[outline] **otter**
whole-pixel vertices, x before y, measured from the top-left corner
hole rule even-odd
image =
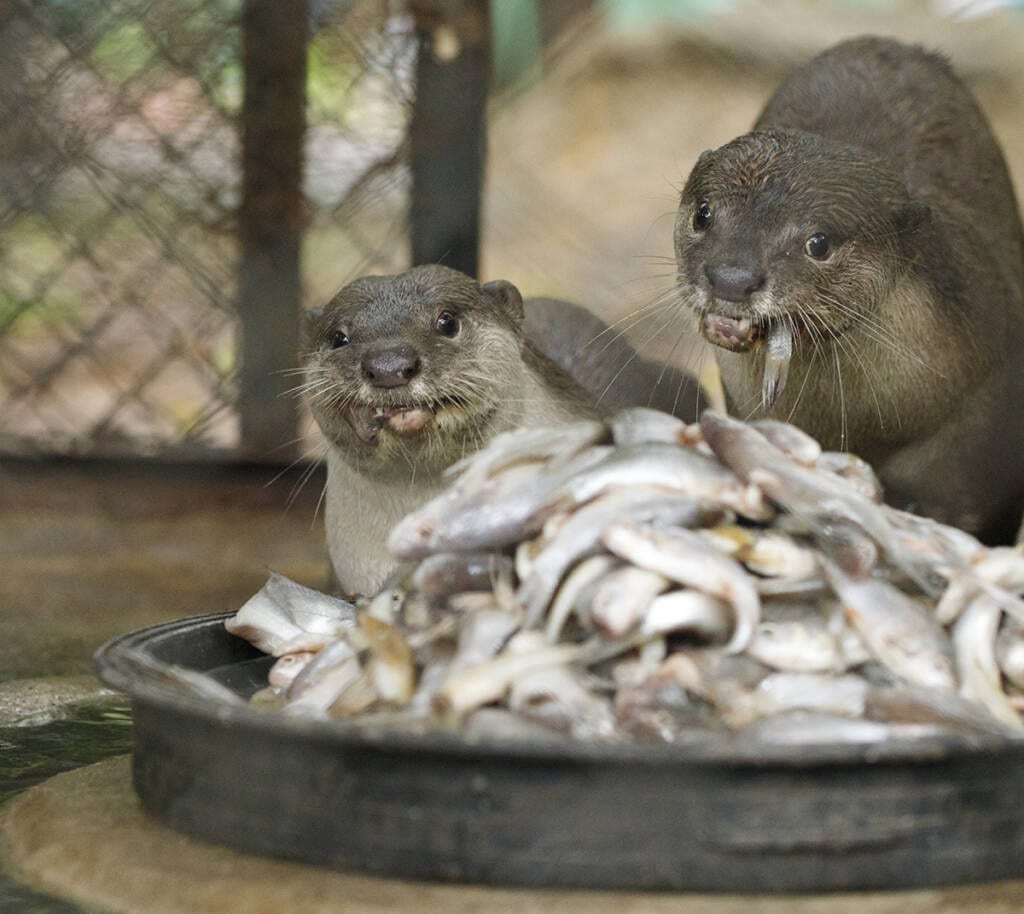
[[[671,404],[695,418],[698,406],[692,378],[681,390],[652,384],[663,375],[654,363],[639,358],[622,338],[614,340],[604,361],[624,369],[619,377],[610,365],[581,376],[592,383],[586,389],[556,362],[575,371],[593,337],[599,336],[606,325],[581,308],[552,300],[539,300],[528,308],[516,286],[502,279],[481,285],[467,275],[439,265],[426,265],[392,276],[367,276],[348,284],[327,305],[308,314],[304,390],[312,413],[327,442],[326,534],[335,580],[347,592],[374,594],[396,563],[384,547],[389,530],[399,519],[441,491],[449,482],[442,473],[451,464],[486,444],[496,434],[516,427],[549,425],[597,416],[655,394],[652,406],[663,408]]]
[[[833,450],[851,450],[876,466],[889,501],[997,542],[1011,540],[1024,503],[1024,372],[1017,367],[1024,342],[1024,233],[1006,163],[981,109],[945,59],[925,49],[874,36],[836,44],[789,75],[766,104],[751,132],[700,156],[682,190],[674,234],[680,304],[696,316],[700,333],[713,344],[729,409],[743,418],[767,416],[792,421]]]

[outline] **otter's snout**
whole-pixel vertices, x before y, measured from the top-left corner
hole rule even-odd
[[[704,271],[714,297],[723,300],[735,302],[746,301],[752,294],[764,285],[765,275],[761,268],[749,265],[730,263],[722,265],[707,264]]]
[[[362,359],[361,367],[364,378],[375,387],[388,388],[403,386],[419,373],[421,365],[418,353],[411,346],[390,346],[385,348],[373,349],[367,352]]]

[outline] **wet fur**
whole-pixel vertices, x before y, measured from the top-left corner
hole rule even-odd
[[[876,465],[890,500],[998,540],[1007,538],[1001,522],[1019,512],[1024,490],[1024,373],[1015,367],[1024,343],[1024,237],[1006,164],[979,108],[944,60],[923,50],[875,37],[842,43],[806,64],[781,84],[750,133],[700,157],[683,190],[675,232],[679,292],[684,306],[700,316],[709,311],[762,322],[784,320],[797,330],[787,389],[768,414],[796,422],[832,449],[850,449]],[[764,415],[760,402],[763,354],[757,346],[747,353],[715,350],[731,410],[742,417]],[[765,269],[766,284],[743,303],[712,300],[704,265],[752,258]],[[803,242],[817,231],[833,239],[831,259],[819,263],[803,253]],[[701,200],[709,200],[715,220],[704,234],[692,228],[693,211]]]

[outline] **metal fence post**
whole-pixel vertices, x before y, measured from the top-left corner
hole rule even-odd
[[[287,457],[297,433],[298,402],[283,393],[296,382],[280,370],[297,364],[298,330],[301,306],[300,253],[305,208],[302,194],[303,146],[306,122],[306,53],[308,37],[307,0],[245,0],[242,15],[245,88],[241,119],[243,186],[239,220],[240,245],[239,306],[241,330],[240,403],[242,453],[256,459]]]
[[[490,59],[490,20],[487,0],[465,0],[453,3],[418,2],[414,6],[420,49],[417,61],[415,99],[410,126],[412,193],[410,221],[413,264],[440,262],[471,275],[477,276],[480,223],[480,207],[486,143],[485,106],[488,92]]]

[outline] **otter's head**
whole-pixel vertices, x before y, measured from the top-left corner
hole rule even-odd
[[[911,259],[905,243],[925,214],[925,208],[910,201],[902,180],[869,153],[795,130],[765,130],[744,135],[722,147],[701,154],[682,192],[674,233],[678,285],[684,301],[696,313],[702,335],[714,345],[743,352],[768,335],[775,324],[785,322],[796,341],[805,334],[818,345],[832,341],[856,325],[867,328]]]
[[[440,265],[417,267],[399,275],[363,277],[342,289],[324,308],[309,313],[304,388],[311,410],[323,433],[347,461],[369,471],[435,472],[475,447],[485,437],[488,423],[516,386],[509,376],[521,362],[520,354],[523,305],[519,291],[507,281],[496,281],[482,286],[464,274]]]

